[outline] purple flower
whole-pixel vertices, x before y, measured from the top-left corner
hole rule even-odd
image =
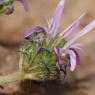
[[[14,2],[17,0],[0,0],[0,14],[7,14],[8,15],[13,13],[14,11]],[[16,1],[20,1],[24,7],[25,11],[28,11],[29,7],[28,9],[28,5],[25,0],[18,0]]]
[[[60,20],[63,12],[64,6],[64,2],[65,2],[64,0],[60,0],[59,4],[58,4],[53,17],[48,21],[48,27],[46,28],[42,27],[38,27],[38,26],[33,28],[28,31],[25,32],[25,38],[28,38],[26,37],[31,38],[33,34],[33,33],[37,33],[44,32],[46,36],[45,37],[45,42],[43,43],[45,43],[44,47],[46,44],[48,48],[49,46],[49,48],[49,49],[53,49],[54,53],[55,52],[57,59],[57,65],[59,64],[64,65],[67,61],[67,64],[71,64],[68,66],[70,66],[70,70],[73,71],[74,71],[77,63],[80,63],[80,58],[78,52],[77,54],[77,50],[82,50],[81,48],[81,44],[77,43],[74,43],[77,39],[83,36],[88,33],[91,29],[95,27],[95,20],[94,20],[91,22],[86,26],[79,32],[74,35],[76,36],[74,36],[68,40],[67,39],[69,36],[70,35],[74,32],[81,22],[84,16],[85,16],[85,12],[75,21],[68,27],[64,30],[65,31],[59,32],[59,30]],[[50,47],[53,47],[51,48]],[[50,50],[51,51],[53,50]]]

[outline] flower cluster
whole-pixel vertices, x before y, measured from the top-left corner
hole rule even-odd
[[[8,14],[6,15],[13,13],[14,9],[14,4],[13,6],[14,1],[20,1],[24,7],[25,10],[28,11],[28,6],[25,0],[0,0],[0,14]]]
[[[22,61],[21,64],[21,68],[25,71],[29,72],[29,70],[37,74],[36,77],[40,80],[47,79],[62,79],[66,76],[67,70],[66,72],[67,67],[70,68],[71,71],[74,71],[76,66],[80,61],[80,58],[77,52],[77,50],[81,50],[81,44],[79,43],[74,43],[78,38],[84,35],[90,31],[95,25],[95,20],[94,20],[80,31],[81,32],[76,33],[76,35],[72,37],[69,37],[69,35],[71,35],[79,25],[81,21],[85,15],[85,13],[84,13],[75,21],[67,28],[64,31],[60,32],[59,31],[60,20],[64,9],[64,0],[60,0],[60,1],[55,11],[55,13],[53,17],[49,20],[47,22],[47,27],[37,26],[25,32],[25,40],[24,44],[21,48],[21,57]]]
[[[36,26],[31,29],[30,28],[27,32],[26,30],[24,37],[25,37],[23,44],[20,48],[20,54],[19,69],[17,72],[11,75],[4,76],[0,76],[0,84],[2,84],[14,81],[21,80],[29,79],[34,80],[49,80],[64,79],[67,73],[67,68],[68,68],[72,71],[74,71],[76,66],[80,61],[80,57],[77,50],[81,50],[81,44],[79,43],[75,43],[76,40],[81,37],[88,33],[95,25],[95,20],[94,20],[91,22],[80,31],[73,36],[74,37],[70,36],[76,29],[79,25],[85,15],[85,13],[84,13],[68,27],[63,31],[61,33],[59,30],[60,22],[62,14],[64,9],[64,5],[65,1],[64,0],[60,0],[59,4],[58,4],[53,17],[49,20],[47,22],[47,26]],[[27,6],[25,2],[22,0],[21,1],[24,5],[24,6],[27,11]],[[1,5],[1,1],[0,3]]]

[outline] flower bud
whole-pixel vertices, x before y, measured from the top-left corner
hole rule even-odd
[[[20,1],[24,7],[25,11],[28,11],[28,6],[25,0],[0,0],[0,14],[5,14],[9,15],[9,14],[13,13],[14,9],[14,4],[13,6],[14,1]]]

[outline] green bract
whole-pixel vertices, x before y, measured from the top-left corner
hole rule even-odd
[[[27,74],[29,75],[30,73],[30,76],[33,72],[35,75],[35,81],[36,79],[39,80],[52,80],[61,78],[60,75],[60,74],[64,76],[64,72],[61,72],[60,71],[58,67],[56,66],[57,64],[57,58],[53,48],[51,44],[47,44],[47,43],[43,41],[44,42],[39,43],[35,41],[32,41],[35,39],[27,40],[25,38],[25,40],[22,47],[20,49],[20,70],[26,74],[27,76]],[[64,69],[62,70],[64,71]],[[31,78],[32,80],[32,77]]]

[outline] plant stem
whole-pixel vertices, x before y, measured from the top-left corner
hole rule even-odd
[[[15,72],[15,73],[3,76],[0,76],[0,85],[7,83],[14,82],[19,80],[23,80],[23,77],[21,73],[19,72]]]

